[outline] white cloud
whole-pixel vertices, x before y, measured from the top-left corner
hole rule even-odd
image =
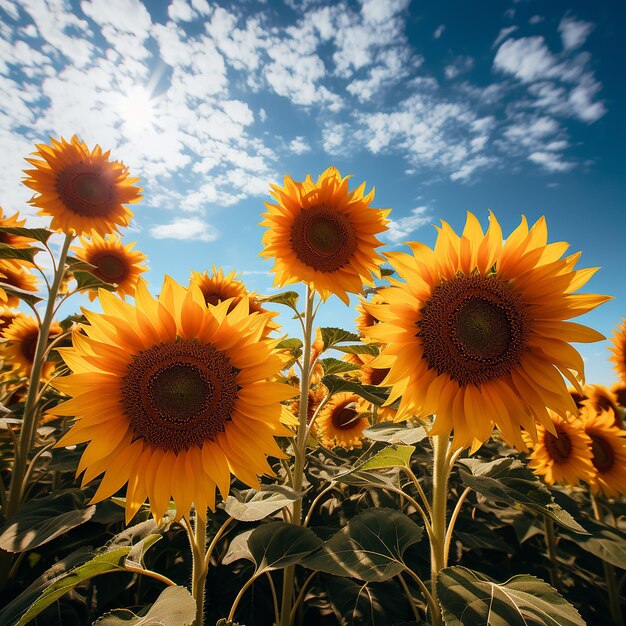
[[[467,56],[459,56],[451,63],[444,68],[444,72],[445,76],[448,80],[452,80],[463,74],[470,72],[474,66],[474,58]]]
[[[593,24],[589,23],[590,22],[579,21],[572,17],[566,16],[561,20],[559,27],[559,31],[561,35],[563,46],[566,50],[576,49],[582,46],[593,29]]]
[[[516,26],[512,26],[508,27],[505,27],[501,29],[496,39],[492,45],[492,48],[495,48],[500,42],[504,41],[507,37],[519,28]]]
[[[437,27],[433,34],[434,39],[439,39],[442,35],[445,29],[445,25],[442,24]]]
[[[426,206],[422,206],[414,208],[410,211],[409,215],[400,218],[396,220],[389,219],[388,230],[383,235],[392,242],[396,243],[407,238],[413,232],[423,226],[431,223],[433,218]]]
[[[194,12],[187,0],[173,0],[168,8],[168,14],[171,20],[182,22],[189,22],[193,20],[194,16]]]
[[[150,235],[157,239],[197,240],[208,242],[215,241],[219,236],[219,231],[214,227],[208,223],[198,218],[180,218],[167,224],[157,225],[150,228]]]
[[[537,36],[516,39],[508,39],[499,47],[494,60],[494,66],[501,71],[512,74],[523,82],[530,82],[539,78],[554,77],[557,60],[550,52],[543,37]]]
[[[311,147],[309,142],[302,136],[298,136],[289,143],[288,150],[295,154],[302,154],[311,151]]]
[[[538,24],[544,21],[545,18],[539,15],[533,15],[529,20],[529,24],[534,25]]]
[[[569,162],[561,159],[559,156],[552,152],[545,152],[537,151],[539,152],[534,152],[529,155],[529,160],[540,165],[550,172],[565,172],[569,171],[575,167],[575,163]]]

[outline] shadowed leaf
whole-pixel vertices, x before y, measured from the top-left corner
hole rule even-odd
[[[387,391],[379,387],[371,385],[362,385],[356,382],[346,380],[335,375],[330,374],[323,377],[322,382],[327,388],[330,395],[338,393],[347,392],[354,393],[374,404],[378,406],[383,404],[387,397]]]
[[[248,490],[250,491],[240,492],[236,498],[234,495],[229,495],[225,502],[221,505],[230,516],[240,521],[252,522],[261,520],[299,499],[303,495],[292,492],[279,492]]]
[[[359,342],[359,336],[354,333],[339,328],[331,327],[320,328],[321,334],[325,351],[339,343],[354,342]]]
[[[560,536],[564,536],[577,544],[584,550],[615,566],[623,569],[626,564],[626,533],[614,527],[589,519],[585,519],[584,522],[587,529],[591,534],[587,535],[582,535],[570,532],[566,530],[560,532]]]
[[[394,444],[404,444],[411,445],[419,442],[427,437],[426,430],[421,426],[414,426],[406,423],[380,422],[365,429],[363,433],[368,439]]]
[[[30,228],[18,227],[0,226],[0,232],[26,237],[39,241],[45,244],[53,233],[45,228]]]

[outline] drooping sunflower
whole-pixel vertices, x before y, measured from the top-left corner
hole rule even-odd
[[[539,423],[537,427],[538,438],[535,444],[528,464],[535,474],[542,477],[545,482],[551,485],[557,483],[568,486],[575,486],[581,481],[590,482],[595,477],[596,472],[592,463],[591,440],[584,430],[579,420],[570,423],[550,411],[550,417],[554,425],[555,435]]]
[[[257,475],[273,473],[265,456],[284,456],[273,437],[292,434],[280,422],[284,401],[296,394],[295,388],[269,380],[283,367],[283,358],[273,350],[277,342],[263,338],[268,316],[256,313],[251,315],[245,298],[229,313],[227,301],[207,308],[201,291],[196,286],[186,289],[167,276],[157,300],[151,297],[142,278],[138,280],[134,306],[101,289],[99,297],[104,314],[83,311],[90,324],[83,327],[86,336],[75,332],[72,347],[59,350],[73,374],[54,381],[56,388],[74,397],[53,409],[56,415],[74,416],[77,421],[57,445],[62,446],[88,442],[77,471],[83,474],[83,484],[105,473],[93,501],[98,502],[114,494],[126,484],[126,520],[130,520],[147,499],[156,520],[162,518],[172,497],[176,505],[176,517],[188,516],[193,501],[199,515],[204,517],[207,506],[214,510],[216,484],[224,499],[229,493],[231,473],[251,487],[260,488]]]
[[[128,168],[121,163],[109,161],[110,150],[104,153],[98,144],[91,152],[84,142],[73,136],[70,142],[51,139],[51,145],[41,144],[36,145],[35,158],[26,159],[35,169],[25,170],[26,178],[23,183],[36,192],[29,204],[41,209],[39,214],[52,217],[50,228],[55,230],[89,236],[92,230],[102,236],[128,225],[133,213],[123,205],[139,202],[142,189],[133,185],[140,179],[129,177]]]
[[[592,461],[597,473],[590,482],[591,490],[596,494],[601,492],[609,498],[626,494],[626,431],[615,427],[615,419],[611,410],[598,411],[589,405],[582,408],[580,416],[586,433],[592,441]]]
[[[27,247],[35,241],[31,238],[21,235],[0,231],[0,243],[10,245],[19,248]],[[25,219],[19,220],[19,211],[12,216],[4,216],[0,208],[0,227],[24,228],[26,221]]]
[[[375,251],[382,244],[375,236],[386,230],[388,210],[381,210],[370,207],[375,192],[364,195],[365,183],[350,192],[348,186],[348,177],[342,177],[335,167],[330,167],[314,182],[309,174],[304,182],[293,181],[289,176],[285,176],[283,188],[273,184],[271,194],[277,200],[276,204],[266,203],[265,219],[260,225],[268,227],[263,236],[264,249],[260,256],[276,259],[273,268],[275,273],[274,284],[280,286],[303,281],[319,292],[324,300],[334,293],[349,305],[348,293],[363,293],[363,284],[374,285],[372,275],[380,277],[379,265],[384,261]]]
[[[30,375],[35,355],[40,329],[38,322],[32,316],[18,315],[13,320],[2,332],[2,337],[9,341],[4,345],[3,356],[15,372],[26,376]],[[53,340],[64,331],[58,323],[53,321],[50,326],[49,333],[49,341]],[[49,362],[44,365],[42,376],[47,379],[55,366]]]
[[[408,244],[413,254],[393,252],[386,255],[402,280],[389,279],[393,286],[378,292],[386,303],[363,305],[382,322],[364,331],[367,338],[385,345],[373,365],[390,369],[386,382],[393,386],[387,405],[401,398],[398,418],[436,416],[430,435],[447,436],[454,431],[453,447],[476,447],[489,438],[495,425],[507,440],[524,450],[521,429],[525,429],[536,440],[535,419],[552,432],[554,428],[548,408],[565,418],[568,412],[575,414],[576,407],[562,376],[579,389],[583,381],[584,361],[568,342],[592,342],[604,338],[598,331],[565,320],[583,314],[611,298],[604,296],[573,293],[588,281],[596,270],[574,270],[579,254],[561,258],[568,245],[562,242],[548,244],[546,223],[542,217],[529,229],[525,218],[504,243],[500,226],[492,214],[486,235],[474,215],[469,214],[461,237],[444,221],[433,250],[421,243]]]
[[[72,248],[78,258],[93,265],[95,269],[90,270],[95,276],[106,283],[117,284],[116,292],[124,299],[128,295],[133,296],[139,275],[149,269],[143,263],[148,258],[143,253],[133,250],[135,243],[124,245],[120,237],[116,234],[109,234],[102,238],[95,232],[91,239],[81,238],[82,247],[76,247]],[[89,290],[88,295],[91,302],[97,297],[97,290]]]
[[[610,349],[612,353],[610,359],[614,364],[614,370],[623,383],[626,383],[626,319],[624,319],[620,325],[614,330],[614,335],[611,339],[611,344]]]
[[[336,393],[320,412],[316,422],[318,440],[326,448],[340,447],[347,450],[361,447],[364,438],[363,433],[370,423],[359,404],[360,396],[348,392],[344,393]]]
[[[5,283],[20,290],[31,292],[36,292],[38,289],[39,281],[34,274],[29,271],[23,264],[9,259],[2,259],[0,262],[0,283]],[[10,307],[17,307],[20,301],[19,297],[10,293],[6,293],[6,304]]]

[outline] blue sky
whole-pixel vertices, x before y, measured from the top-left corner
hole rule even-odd
[[[568,240],[572,251],[583,250],[580,267],[602,266],[587,291],[611,294],[616,298],[582,320],[608,335],[626,312],[623,249],[625,226],[624,34],[626,5],[616,0],[595,3],[550,1],[426,2],[415,0],[212,2],[205,0],[146,1],[132,0],[0,0],[0,203],[7,213],[33,214],[25,203],[31,194],[19,181],[33,143],[76,133],[90,145],[99,143],[140,176],[146,195],[125,238],[149,256],[148,280],[156,291],[165,272],[185,283],[191,270],[203,271],[213,264],[240,271],[249,288],[271,294],[270,264],[259,261],[262,230],[258,225],[270,182],[281,182],[284,173],[301,180],[309,172],[315,176],[331,164],[376,188],[375,206],[394,209],[386,246],[398,249],[403,241],[435,242],[434,223],[443,218],[460,230],[469,209],[484,223],[491,208],[507,233],[518,224],[522,213],[530,220],[546,215],[551,240]],[[614,379],[605,343],[582,347],[589,382],[610,383]],[[353,312],[334,298],[322,310],[319,323],[353,328]],[[287,330],[296,331],[284,315]]]

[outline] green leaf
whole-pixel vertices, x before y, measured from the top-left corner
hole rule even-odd
[[[172,626],[191,625],[195,619],[196,613],[196,604],[194,598],[185,587],[177,586],[168,586],[161,593],[148,612],[142,617],[134,615],[129,620],[126,611],[118,616],[114,613],[106,615],[94,622],[93,626],[122,626],[126,624],[136,626],[151,626],[157,624],[161,626]]]
[[[334,349],[341,352],[345,353],[354,354],[367,354],[376,356],[380,353],[379,347],[373,344],[364,344],[360,343],[362,344],[358,344],[343,346],[335,346]]]
[[[278,349],[287,349],[292,351],[292,352],[300,354],[303,344],[301,340],[296,338],[288,338],[282,341],[275,347]]]
[[[395,270],[392,268],[380,267],[381,277],[386,277],[391,276],[395,274]]]
[[[462,626],[470,624],[477,626],[586,626],[575,607],[571,605],[553,588],[545,582],[530,575],[518,575],[501,584],[495,582],[484,575],[459,566],[441,569],[437,581],[437,588],[446,626]]]
[[[230,516],[240,521],[250,522],[261,520],[269,516],[286,506],[301,498],[303,494],[299,494],[295,492],[281,491],[257,491],[253,489],[238,493],[238,497],[233,495],[229,495],[225,502],[221,505]]]
[[[386,399],[388,394],[379,387],[368,385],[362,385],[356,382],[346,380],[335,375],[330,374],[323,377],[322,382],[327,388],[330,395],[346,392],[354,393],[374,404],[378,406],[382,405]]]
[[[421,426],[415,426],[408,423],[380,422],[365,429],[363,433],[366,437],[372,440],[394,444],[406,444],[411,445],[419,442],[427,438],[426,430]]]
[[[255,561],[248,546],[248,540],[255,529],[250,529],[238,535],[231,540],[227,553],[222,560],[222,564],[228,565],[237,560],[244,558],[253,562]]]
[[[257,567],[256,575],[262,572],[280,569],[298,563],[307,555],[320,547],[322,541],[308,528],[282,522],[275,522],[259,526],[252,532],[248,540],[248,547]]]
[[[66,258],[66,263],[70,270],[71,271],[85,271],[90,272],[96,269],[96,266],[91,264],[86,261],[68,255]]]
[[[33,247],[17,248],[5,243],[0,243],[0,259],[16,259],[32,263],[35,255],[43,250],[41,248]]]
[[[464,547],[481,550],[484,549],[499,551],[509,554],[513,554],[515,550],[495,532],[491,529],[475,523],[468,532],[464,532],[455,530],[453,540],[459,541]]]
[[[584,534],[587,532],[570,514],[555,503],[550,492],[540,480],[518,460],[508,457],[489,462],[478,459],[463,459],[458,462],[459,469],[463,482],[469,487],[489,499],[519,508],[523,506],[535,512],[548,517],[562,526],[575,532]]]
[[[302,566],[339,576],[356,578],[368,582],[384,581],[402,572],[406,567],[403,558],[405,550],[422,539],[422,529],[407,516],[394,509],[379,508],[366,511],[350,519],[347,525],[325,542],[321,549],[303,559]]]
[[[294,291],[288,291],[266,297],[261,299],[264,303],[272,303],[281,304],[287,306],[292,309],[297,313],[297,303],[299,298],[299,294]]]
[[[399,445],[392,445],[379,451],[362,464],[356,468],[361,471],[365,471],[395,467],[410,467],[410,459],[412,454],[415,450],[415,446]]]
[[[28,609],[15,626],[22,626],[28,622],[63,595],[79,584],[98,575],[113,571],[123,571],[126,557],[131,549],[130,545],[97,555],[89,561],[77,567],[67,574],[56,579]]]
[[[42,545],[66,533],[70,530],[91,519],[96,510],[95,505],[85,506],[86,497],[80,489],[71,489],[58,492],[48,496],[29,501],[13,516],[1,530],[0,539],[0,548],[14,553],[27,551]]]
[[[33,306],[42,301],[42,298],[35,295],[30,291],[25,290],[11,285],[7,283],[2,282],[2,277],[0,277],[0,288],[4,289],[8,295],[12,295]]]
[[[76,281],[78,290],[95,290],[102,288],[111,291],[115,291],[116,287],[114,284],[108,283],[100,279],[87,271],[74,271],[74,278]]]
[[[620,529],[589,519],[585,519],[584,523],[590,534],[586,535],[575,534],[566,530],[559,533],[559,536],[565,536],[567,539],[576,543],[584,550],[596,556],[604,561],[622,569],[626,566],[626,533]]]
[[[360,340],[359,335],[339,328],[331,327],[324,327],[319,329],[323,340],[324,352],[339,343],[353,342],[357,342]]]
[[[351,363],[334,358],[327,358],[319,360],[323,369],[324,375],[337,374],[361,369],[359,366]]]
[[[53,233],[45,228],[28,228],[18,227],[0,226],[0,232],[2,232],[25,237],[39,241],[45,244]]]

